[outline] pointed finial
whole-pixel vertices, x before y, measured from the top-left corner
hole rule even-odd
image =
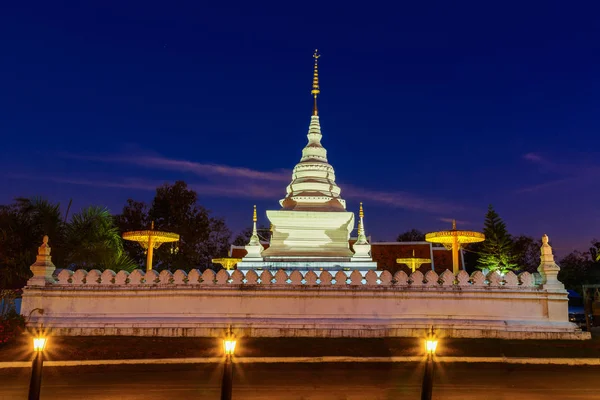
[[[50,247],[48,243],[49,239],[49,238],[46,234],[43,238],[43,242],[41,246],[38,249],[38,256],[49,256],[50,252]]]
[[[363,209],[362,202],[360,202],[359,213],[358,228],[357,233],[358,231],[358,240],[362,242],[362,241],[367,240],[364,238],[365,232],[365,231],[363,223],[364,213]]]
[[[154,221],[151,221],[151,230],[154,230]]]
[[[257,216],[256,205],[254,205],[253,216],[253,222],[257,222]]]
[[[313,57],[315,59],[313,79],[311,94],[313,95],[314,99],[313,114],[314,116],[318,115],[317,102],[317,97],[320,92],[318,76],[318,59],[321,55],[319,54],[317,49],[316,48]]]
[[[456,230],[456,221],[454,218],[452,221],[452,229],[455,230]]]
[[[415,256],[415,251],[413,248],[412,253],[413,259]]]

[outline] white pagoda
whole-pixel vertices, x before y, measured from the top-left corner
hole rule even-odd
[[[317,97],[320,93],[318,75],[318,55],[316,50],[313,56],[315,60],[312,93],[314,100],[313,111],[307,136],[309,141],[302,151],[302,157],[293,170],[292,181],[287,187],[286,197],[280,201],[281,210],[267,210],[267,216],[272,226],[272,233],[269,247],[265,250],[254,235],[246,247],[248,253],[238,265],[238,269],[278,269],[325,270],[376,269],[376,263],[372,259],[370,253],[370,245],[366,239],[362,217],[362,204],[356,253],[351,250],[349,244],[350,235],[355,225],[354,213],[347,211],[345,201],[340,197],[341,190],[335,182],[335,173],[327,158],[327,152],[321,143],[322,136],[317,105]]]

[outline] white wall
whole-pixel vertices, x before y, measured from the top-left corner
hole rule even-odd
[[[209,270],[203,274],[196,270],[186,274],[182,271],[144,274],[140,269],[132,273],[105,271],[106,273],[64,270],[58,274],[58,282],[36,287],[30,286],[24,290],[22,314],[27,316],[34,307],[44,309],[43,315],[32,314],[31,325],[43,324],[58,335],[143,335],[166,336],[221,336],[230,325],[238,335],[263,336],[315,336],[336,337],[423,336],[433,328],[440,335],[459,337],[539,338],[583,339],[590,337],[568,321],[566,290],[547,290],[534,284],[531,275],[483,276],[479,271],[470,277],[462,270],[456,278],[448,271],[438,277],[432,270],[424,277],[418,271],[409,277],[402,272],[393,277],[386,272],[353,273],[347,280],[341,274],[328,285],[324,270],[319,280],[298,271],[278,271],[273,280],[262,271],[234,272],[221,271],[216,275]]]

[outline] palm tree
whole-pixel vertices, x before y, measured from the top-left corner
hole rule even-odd
[[[123,251],[122,239],[111,215],[106,208],[91,206],[73,215],[65,230],[65,242],[68,253],[66,257],[67,265],[75,267],[89,269],[95,269],[132,270],[136,267],[133,261]]]

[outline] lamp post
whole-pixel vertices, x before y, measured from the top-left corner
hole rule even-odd
[[[422,385],[421,400],[431,400],[432,396],[434,369],[433,357],[435,353],[437,346],[437,340],[432,339],[428,339],[425,343],[426,348],[427,358],[423,380]]]
[[[221,400],[232,400],[232,390],[233,372],[232,357],[233,357],[236,345],[236,341],[231,335],[223,341],[225,356],[225,360],[222,383],[221,394]]]
[[[28,399],[31,400],[39,400],[40,396],[42,375],[43,359],[43,352],[45,348],[47,340],[45,337],[37,337],[33,339],[33,346],[35,354],[35,358],[32,362],[32,367]]]

